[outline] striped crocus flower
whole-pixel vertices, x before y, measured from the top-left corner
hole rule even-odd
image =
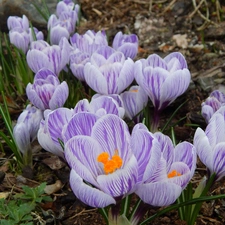
[[[70,185],[76,197],[89,206],[102,208],[112,204],[116,204],[116,200],[122,198],[132,192],[135,188],[138,177],[138,164],[130,146],[131,142],[131,137],[126,123],[116,115],[108,114],[97,119],[94,114],[86,113],[78,113],[80,118],[73,121],[74,126],[68,125],[65,134],[68,140],[65,143],[65,157],[71,169],[70,178]],[[76,135],[78,132],[86,134],[80,135]]]
[[[105,31],[100,31],[96,32],[91,30],[89,30],[84,33],[85,34],[79,35],[81,34],[76,33],[70,38],[70,42],[75,51],[76,50],[77,50],[83,53],[86,53],[90,55],[94,53],[99,47],[104,46],[108,46],[108,44],[107,37]]]
[[[130,57],[128,58],[134,59],[136,56],[138,52],[138,39],[137,35],[133,34],[123,34],[120,30],[115,36],[113,40],[112,47],[116,50],[123,52],[126,58]]]
[[[186,91],[189,85],[191,78],[190,72],[188,69],[186,61],[183,55],[179,52],[175,52],[170,54],[163,58],[155,54],[150,55],[147,59],[141,59],[135,62],[134,70],[135,78],[137,82],[145,91],[150,98],[157,112],[161,111],[175,100],[175,99]]]
[[[197,153],[199,157],[202,162],[207,168],[210,176],[214,173],[216,174],[216,178],[215,178],[217,181],[224,177],[225,173],[225,127],[224,110],[223,108],[223,113],[217,112],[213,115],[204,132],[201,128],[197,128],[197,129],[194,136],[194,144],[197,150]]]
[[[84,75],[86,83],[95,91],[100,94],[106,95],[109,94],[120,94],[124,90],[131,84],[134,79],[134,75],[133,70],[134,62],[131,58],[126,59],[123,53],[115,50],[108,46],[103,46],[97,50],[92,54],[90,58],[90,62],[87,62],[84,68]]]
[[[57,76],[51,70],[45,69],[40,69],[35,75],[33,84],[29,83],[26,88],[26,93],[29,100],[38,108],[42,110],[48,109],[52,110],[63,106],[68,97],[69,93],[69,91],[67,83],[64,80],[61,84]]]
[[[148,96],[146,93],[140,86],[136,85],[135,86],[131,86],[129,90],[122,93],[120,95],[123,101],[124,106],[125,110],[125,116],[131,120],[139,113],[142,111],[147,104],[148,100]]]
[[[71,49],[71,47],[67,39],[65,37],[60,40],[59,45],[53,45],[51,46],[46,42],[42,40],[35,41],[31,43],[30,50],[28,50],[26,58],[27,60],[28,65],[31,69],[32,71],[36,73],[41,69],[48,69],[52,71],[58,76],[61,70],[65,67],[68,62],[69,64],[69,56]]]
[[[208,123],[213,114],[219,109],[223,106],[225,106],[225,94],[218,90],[214,90],[209,96],[202,104],[202,106],[201,113],[207,123]]]
[[[194,146],[187,142],[183,142],[174,147],[170,138],[167,136],[159,132],[151,134],[143,124],[137,124],[134,128],[132,134],[133,140],[138,139],[140,142],[134,142],[132,148],[138,161],[139,169],[139,182],[136,193],[144,202],[154,206],[166,206],[172,204],[180,195],[182,191],[187,185],[193,176],[196,166],[196,151]]]

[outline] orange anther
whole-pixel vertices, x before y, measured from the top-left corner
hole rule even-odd
[[[177,176],[181,176],[181,174],[175,170],[172,170],[167,176],[169,177],[167,178],[172,178]]]

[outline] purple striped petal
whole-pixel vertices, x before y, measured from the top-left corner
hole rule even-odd
[[[213,167],[211,171],[211,173],[215,172],[216,174],[216,179],[217,181],[221,179],[221,178],[225,176],[225,142],[221,142],[216,145],[214,149],[212,161],[213,161]]]
[[[161,104],[160,106],[161,108],[164,102],[168,102],[168,105],[175,100],[175,99],[186,91],[190,83],[191,77],[190,73],[188,69],[182,69],[184,70],[179,70],[169,75],[161,87],[160,100]]]
[[[74,136],[79,135],[85,135],[90,136],[92,131],[92,129],[98,118],[96,115],[88,112],[83,112],[75,114],[65,127],[62,133],[64,143],[65,143],[71,138]]]
[[[136,192],[135,192],[144,202],[153,206],[159,206],[159,207],[163,206],[167,206],[175,202],[178,197],[180,196],[182,189],[181,187],[173,183],[163,182],[159,183],[148,183],[140,185]]]
[[[165,159],[169,167],[172,163],[174,159],[174,148],[173,144],[171,140],[168,136],[163,134],[164,133],[159,132],[155,132],[157,133],[154,133],[154,135],[158,141],[158,143],[159,143],[163,158]]]
[[[186,68],[188,68],[187,65],[187,63],[184,57],[181,53],[177,52],[172,52],[174,53],[171,53],[164,58],[164,61],[167,63],[168,69],[170,72],[174,72],[174,71]]]
[[[174,162],[182,162],[186,164],[191,172],[191,176],[193,176],[195,171],[197,158],[196,151],[195,147],[190,143],[188,142],[182,142],[177,145],[174,150]]]
[[[70,179],[70,184],[73,191],[77,198],[79,199],[86,204],[90,206],[95,207],[102,208],[112,204],[116,204],[115,200],[109,195],[103,192],[84,183],[81,177],[79,175],[78,176],[74,170],[71,170]]]
[[[119,94],[125,89],[133,82],[134,78],[134,62],[129,57],[124,63],[119,75],[117,83],[118,87],[118,89],[117,93],[111,93],[114,94]]]
[[[71,168],[72,168],[85,180],[91,183],[96,186],[97,186],[96,180],[92,178],[94,177],[95,178],[99,175],[104,173],[102,166],[102,164],[97,161],[97,158],[99,154],[103,152],[102,148],[101,147],[97,141],[92,138],[88,136],[78,135],[79,136],[75,136],[67,141],[65,147],[65,157],[67,161]]]
[[[49,102],[49,108],[51,109],[55,109],[63,106],[65,103],[69,95],[69,89],[67,84],[64,80],[60,85],[57,86]]]
[[[153,174],[153,173],[158,165],[161,155],[160,146],[159,144],[152,134],[147,130],[146,129],[142,129],[138,123],[133,129],[131,139],[131,147],[136,158],[137,158],[138,164],[139,182],[141,182],[145,173],[148,174]]]
[[[95,66],[90,63],[86,63],[84,67],[84,76],[85,80],[90,87],[95,91],[101,94],[108,94],[108,90],[107,81],[103,75],[99,70],[99,69],[95,67]]]
[[[194,141],[194,145],[196,148],[197,154],[204,165],[205,164],[211,171],[212,169],[212,160],[211,160],[213,152],[212,147],[211,147],[208,139],[205,133],[201,128],[197,128],[196,132],[195,133],[193,143]]]
[[[181,175],[179,176],[175,176],[170,178],[166,178],[168,179],[168,182],[172,182],[178,185],[184,189],[186,187],[193,175],[193,173],[192,175],[189,168],[185,163],[181,162],[174,162],[171,166],[169,173],[173,171],[175,171]]]
[[[34,49],[27,51],[27,57],[26,55],[27,62],[31,70],[36,73],[37,72],[41,69],[46,68],[46,69],[48,68],[52,70],[53,71],[51,67],[49,67],[49,63],[50,64],[48,56],[45,53],[35,49]]]
[[[225,121],[223,115],[222,116],[219,112],[218,114],[214,114],[214,115],[211,119],[207,127],[206,128],[205,133],[209,140],[211,147],[214,147],[217,143],[225,141]]]
[[[85,112],[92,112],[92,111],[89,101],[87,99],[83,99],[83,100],[78,101],[74,109],[74,113]]]
[[[161,97],[162,86],[166,79],[169,75],[169,72],[161,68],[157,68],[153,69],[150,67],[149,67],[144,70],[144,80],[143,78],[142,83],[139,84],[145,91],[148,95],[153,103],[155,107],[155,108],[159,109],[160,105],[159,105]]]
[[[154,68],[159,67],[163,69],[167,70],[167,65],[165,61],[161,57],[156,54],[152,54],[143,62],[145,62],[145,66],[149,66]]]
[[[46,107],[41,99],[37,93],[33,88],[33,85],[30,83],[29,83],[26,88],[26,93],[28,97],[28,98],[32,103],[34,105],[38,108],[42,110],[45,110],[46,108]]]

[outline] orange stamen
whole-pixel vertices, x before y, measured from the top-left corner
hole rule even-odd
[[[177,176],[181,176],[181,174],[175,170],[172,170],[167,176],[169,177],[167,178],[172,178]]]
[[[118,150],[115,150],[115,154],[113,155],[111,159],[109,159],[109,154],[106,152],[101,153],[97,158],[97,161],[103,163],[104,166],[103,169],[106,174],[112,173],[117,169],[121,168],[122,164],[123,164],[123,160],[121,158],[118,154]]]
[[[134,92],[137,93],[138,91],[138,89],[132,89],[134,90],[130,90],[130,92]]]
[[[104,152],[98,155],[100,156],[97,157],[97,161],[100,162],[102,162],[104,164],[108,161],[109,155],[107,152]]]

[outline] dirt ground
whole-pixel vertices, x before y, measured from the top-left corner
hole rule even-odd
[[[175,102],[164,111],[160,123],[162,127],[168,118],[177,108],[182,103],[187,100],[187,102],[179,111],[171,123],[178,124],[174,127],[176,137],[178,141],[182,141],[186,140],[192,142],[195,128],[184,124],[198,124],[204,129],[206,125],[200,114],[201,107],[201,103],[208,95],[210,91],[224,85],[225,41],[225,3],[222,1],[203,1],[202,6],[198,8],[200,1],[172,0],[174,1],[160,0],[88,0],[80,0],[82,12],[82,19],[77,31],[81,34],[89,29],[97,31],[103,29],[107,31],[110,44],[115,34],[119,31],[138,34],[139,40],[139,52],[136,59],[145,58],[152,53],[156,53],[163,57],[173,51],[179,51],[185,55],[190,70],[192,74],[192,82],[187,92],[176,100]],[[75,198],[68,184],[69,170],[66,165],[56,157],[42,150],[34,156],[34,167],[32,176],[26,180],[27,185],[34,186],[42,182],[46,182],[51,185],[57,182],[61,182],[60,190],[51,195],[55,201],[49,205],[43,205],[43,209],[50,212],[49,216],[45,216],[46,224],[59,224],[70,225],[74,224],[89,225],[102,225],[106,224],[98,211],[85,205]],[[199,217],[196,223],[198,225],[220,225],[225,224],[225,204],[223,200],[216,200],[216,201],[204,203]],[[14,191],[19,193],[20,189],[18,178],[5,165],[0,168],[0,170],[5,171],[5,178],[0,185],[0,192],[10,190],[14,185]],[[179,220],[178,213],[174,211],[154,220],[150,225],[162,225],[167,224],[182,225],[187,224],[183,221]],[[209,194],[224,194],[225,184],[225,180],[223,180],[213,186]],[[205,167],[199,162],[193,182],[199,182],[201,178],[206,172]],[[209,77],[209,84],[203,85],[205,81],[205,76]],[[149,209],[148,215],[154,214],[155,209]],[[186,116],[186,120],[180,121],[178,120]],[[24,175],[28,175],[25,170]]]

